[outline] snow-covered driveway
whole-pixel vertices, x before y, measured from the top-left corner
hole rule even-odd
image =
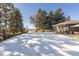
[[[0,55],[5,56],[5,55],[9,56],[9,55],[13,56],[14,55],[21,56],[25,55],[23,56],[79,56],[79,41],[75,41],[73,38],[63,35],[55,34],[51,32],[46,32],[42,33],[30,33],[22,34],[18,36],[11,38],[3,42],[0,42]]]

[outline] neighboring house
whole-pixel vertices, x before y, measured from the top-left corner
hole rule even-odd
[[[36,32],[36,29],[28,29],[28,32]]]
[[[71,33],[72,31],[71,32],[70,27],[74,25],[79,24],[79,21],[64,21],[66,22],[59,23],[53,26],[54,27],[54,31],[60,33]]]
[[[79,24],[75,25],[70,27],[70,31],[71,31],[75,34],[79,34]]]

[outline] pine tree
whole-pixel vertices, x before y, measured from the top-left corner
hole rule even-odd
[[[16,26],[15,21],[15,16],[16,18],[15,12],[13,12],[10,14],[9,25],[9,33],[12,33],[14,36],[15,30],[16,29],[15,26]]]
[[[51,31],[53,29],[52,25],[54,24],[53,13],[51,10],[46,18],[46,22],[45,20],[46,24],[46,28]]]
[[[13,35],[20,33],[23,33],[24,32],[23,21],[22,23],[23,19],[22,21],[22,16],[19,10],[17,8],[15,11],[11,13],[11,17],[9,21],[9,25],[10,33],[13,33]]]
[[[22,16],[20,12],[20,10],[16,10],[17,18],[17,22],[18,32],[23,33],[24,31],[23,21]]]
[[[36,17],[32,17],[31,15],[30,19],[31,17],[31,22],[35,25],[36,29],[43,29],[43,31],[45,27],[44,24],[46,16],[46,11],[41,11],[43,10],[39,9],[35,16]]]
[[[57,9],[54,13],[54,19],[56,23],[56,24],[62,22],[66,21],[66,16],[65,18],[64,13],[61,8],[59,9]]]

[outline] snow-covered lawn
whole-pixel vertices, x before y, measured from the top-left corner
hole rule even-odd
[[[10,56],[8,55],[14,56],[12,55],[16,56],[14,55],[19,56],[79,56],[79,41],[75,40],[77,38],[73,39],[72,37],[64,36],[66,35],[55,34],[51,32],[45,32],[43,33],[30,33],[22,34],[18,36],[11,38],[3,42],[0,42],[0,55],[5,56],[5,55]]]

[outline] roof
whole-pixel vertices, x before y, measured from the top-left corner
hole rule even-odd
[[[79,27],[79,24],[75,25],[70,27]]]
[[[59,23],[53,26],[64,25],[75,24],[79,24],[79,21],[64,21],[66,22]]]

